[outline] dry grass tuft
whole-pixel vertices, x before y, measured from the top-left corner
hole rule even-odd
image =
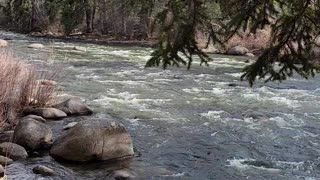
[[[32,107],[45,107],[50,105],[53,101],[55,97],[54,93],[55,91],[55,86],[49,85],[42,85],[39,79],[43,79],[52,80],[54,75],[50,74],[47,72],[39,72],[33,67],[19,60],[8,53],[1,52],[0,57],[0,123],[7,122],[11,124],[15,124],[16,118],[24,109]]]

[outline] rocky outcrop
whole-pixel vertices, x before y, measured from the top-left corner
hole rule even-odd
[[[1,156],[0,154],[0,165],[5,166],[10,164],[14,161],[13,160],[4,156]]]
[[[44,48],[44,45],[39,43],[34,43],[32,44],[31,44],[26,47],[31,48],[39,49]]]
[[[68,115],[89,115],[93,113],[93,111],[85,104],[82,101],[73,99],[70,99],[66,101],[59,104],[53,106],[53,107],[58,109],[64,112]]]
[[[65,133],[55,141],[50,151],[50,155],[55,158],[60,159],[79,162],[85,162],[97,160],[104,160],[119,159],[127,157],[132,157],[134,154],[132,140],[125,127],[120,123],[114,120],[104,119],[97,119],[95,120],[88,120],[80,122],[72,128]]]
[[[244,55],[250,51],[246,48],[242,46],[238,45],[238,46],[233,47],[228,50],[227,53],[227,54],[232,55]]]
[[[28,156],[28,154],[25,149],[21,146],[20,145],[8,142],[5,142],[0,144],[0,155],[5,156],[13,160],[26,159]]]
[[[67,115],[65,112],[64,112],[58,109],[54,108],[32,108],[24,111],[24,114],[29,115],[31,114],[34,115],[40,116],[46,119],[60,119],[68,116]]]
[[[29,117],[20,120],[14,131],[13,140],[13,142],[22,146],[30,150],[35,150],[46,146],[50,144],[52,144],[52,137],[53,135],[51,130],[50,127],[45,124],[35,120]]]
[[[8,42],[2,39],[0,39],[0,48],[5,47],[9,46],[8,45]]]
[[[52,169],[42,165],[37,165],[39,166],[36,166],[32,169],[33,173],[38,174],[40,174],[44,176],[51,176],[55,175],[54,169],[53,171]]]

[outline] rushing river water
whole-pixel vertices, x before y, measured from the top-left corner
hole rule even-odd
[[[166,71],[159,68],[143,68],[152,49],[135,47],[112,47],[90,44],[74,43],[32,38],[17,34],[0,32],[0,37],[11,37],[10,49],[33,64],[53,67],[58,73],[58,81],[64,90],[62,96],[76,96],[86,101],[95,111],[95,117],[112,117],[125,124],[133,138],[136,151],[136,156],[128,169],[136,174],[137,179],[194,179],[198,180],[213,179],[221,180],[228,179],[286,179],[290,180],[299,179],[311,180],[320,179],[320,77],[308,80],[295,77],[283,83],[258,83],[251,89],[246,82],[239,81],[245,58],[220,56],[213,56],[209,67],[201,67],[196,62],[190,71],[185,68],[170,68]],[[15,162],[7,168],[9,179],[46,179],[32,173],[32,167],[37,164],[47,165],[55,170],[58,175],[47,179],[105,179],[115,166],[99,163],[83,165],[58,163],[46,154],[23,161]],[[49,123],[53,128],[56,137],[62,132],[62,127],[69,122],[82,120],[86,117],[79,117]],[[41,50],[27,49],[27,45],[35,42],[43,43],[47,47]],[[78,45],[83,50],[73,50]]]

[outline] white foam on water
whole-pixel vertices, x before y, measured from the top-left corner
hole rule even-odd
[[[284,97],[273,97],[269,99],[274,102],[276,104],[282,104],[286,105],[290,108],[297,108],[302,106],[300,105],[298,100],[291,100]]]
[[[251,159],[247,158],[249,159],[231,159],[227,160],[228,164],[225,166],[232,167],[233,167],[241,171],[243,171],[251,169],[255,169],[260,170],[267,171],[275,173],[278,173],[282,170],[275,168],[269,168],[253,166],[254,165],[243,164],[247,161],[256,161],[255,159]]]
[[[215,119],[221,118],[221,114],[225,112],[226,111],[210,111],[206,113],[203,113],[199,114],[204,117],[206,117],[210,119],[212,118]]]
[[[226,73],[224,74],[229,75],[236,78],[240,78],[243,74],[244,73]]]
[[[108,84],[106,83],[114,83],[128,85],[140,86],[144,86],[145,85],[145,81],[139,81],[125,80],[121,81],[115,80],[102,80],[97,82]]]

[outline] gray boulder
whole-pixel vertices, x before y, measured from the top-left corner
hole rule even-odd
[[[58,109],[64,112],[68,115],[91,115],[93,112],[87,105],[82,102],[83,101],[73,99],[69,99],[64,102],[61,103],[53,106],[53,107]]]
[[[54,108],[31,108],[33,109],[28,109],[23,112],[26,114],[30,114],[40,116],[46,119],[60,119],[68,116],[67,115],[65,112],[64,112],[58,109]]]
[[[55,158],[60,159],[79,162],[85,162],[97,160],[99,161],[104,160],[119,159],[128,157],[132,157],[134,154],[132,140],[125,127],[120,123],[114,120],[102,119],[97,119],[95,120],[88,120],[80,122],[72,128],[66,132],[60,137],[55,141],[50,151],[50,155]]]
[[[13,140],[13,142],[22,146],[26,148],[26,149],[35,150],[43,147],[49,144],[51,144],[53,133],[52,135],[52,131],[49,126],[45,124],[30,118],[22,118],[16,127],[14,131]]]
[[[242,46],[238,45],[238,46],[233,47],[228,50],[227,53],[227,54],[232,55],[244,55],[248,53],[249,51],[248,49]]]
[[[44,176],[51,176],[55,175],[54,169],[53,171],[52,169],[42,165],[37,165],[39,166],[36,166],[32,169],[33,173],[38,174],[40,174]]]
[[[0,154],[0,165],[5,166],[10,164],[14,161],[13,160],[4,156],[1,156]]]
[[[0,155],[5,156],[13,160],[26,159],[28,156],[28,154],[25,149],[21,146],[20,145],[8,142],[5,142],[0,144]]]

